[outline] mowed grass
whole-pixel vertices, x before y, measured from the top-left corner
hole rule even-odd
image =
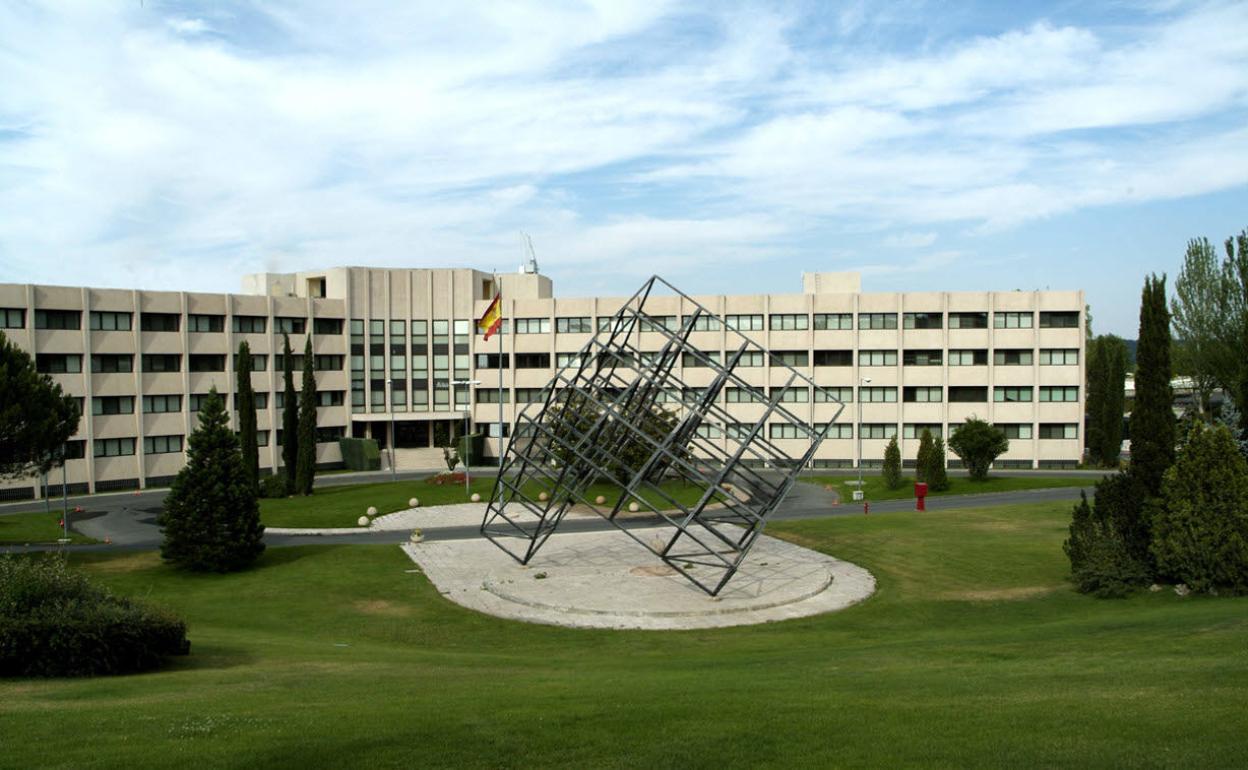
[[[60,524],[62,511],[49,512],[41,511],[10,514],[0,514],[0,544],[33,544],[57,542],[63,535],[63,530]],[[77,533],[70,529],[69,534],[70,542],[81,544],[98,542],[92,538]],[[70,522],[74,521],[72,512]]]
[[[438,485],[422,480],[332,486],[316,488],[312,496],[268,499],[260,500],[261,519],[266,526],[307,528],[354,527],[370,506],[375,506],[380,515],[406,509],[411,498],[416,498],[422,507],[470,502],[471,494],[479,494],[482,500],[490,500],[497,475],[484,473],[471,477],[471,489],[466,491],[464,482]],[[677,481],[666,481],[662,486],[665,494],[685,505],[695,502],[702,492],[701,487]],[[594,483],[589,488],[585,496],[593,502],[601,494],[611,506],[618,500],[621,490],[612,484]],[[641,496],[657,508],[672,507],[664,495],[652,489],[641,491]],[[540,489],[535,483],[528,491],[535,497]]]
[[[1248,720],[1248,598],[1176,597],[1171,591],[1103,602],[1072,593],[1061,548],[1069,507],[1031,506],[779,522],[768,531],[866,566],[879,579],[876,596],[843,612],[762,626],[683,632],[623,632],[563,629],[500,620],[461,609],[438,594],[396,546],[340,546],[270,549],[255,570],[235,575],[188,575],[163,567],[155,554],[75,555],[74,560],[114,589],[172,606],[189,620],[193,654],[161,672],[119,679],[0,682],[1,764],[16,767],[356,767],[792,767],[833,766],[936,767],[1222,767],[1242,764]]]
[[[929,496],[938,496],[1002,492],[1061,487],[1093,487],[1097,477],[1081,476],[1007,476],[992,474],[984,481],[974,481],[966,477],[949,476],[950,488],[940,492],[929,492]],[[876,501],[914,498],[914,476],[904,476],[902,486],[896,489],[889,489],[879,474],[864,475],[863,480],[867,500]],[[857,488],[857,476],[802,476],[801,481],[832,487],[844,501],[852,501],[852,491]]]

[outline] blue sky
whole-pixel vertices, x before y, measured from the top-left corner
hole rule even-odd
[[[541,264],[561,295],[626,294],[654,271],[692,293],[799,292],[801,271],[861,269],[866,290],[1084,288],[1099,330],[1135,337],[1139,290],[1147,271],[1175,272],[1189,237],[1226,238],[1248,222],[1248,4],[1130,3],[623,3],[165,2],[154,0],[100,3],[0,1],[0,281],[230,291],[243,273],[351,264],[515,269],[523,259],[519,230],[531,233]]]

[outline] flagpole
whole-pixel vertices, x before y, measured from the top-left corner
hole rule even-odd
[[[499,444],[498,461],[500,470],[503,464],[505,449],[504,425],[503,370],[504,353],[503,342],[503,331],[502,292],[501,277],[496,274],[495,279],[498,290],[500,322],[499,331],[498,385],[499,401]]]

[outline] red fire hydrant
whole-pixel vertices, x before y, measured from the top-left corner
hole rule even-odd
[[[928,489],[927,483],[923,482],[915,482],[914,489],[916,500],[916,511],[925,511],[925,499]]]

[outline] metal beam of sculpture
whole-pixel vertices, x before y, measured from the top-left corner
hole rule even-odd
[[[734,575],[763,528],[844,408],[839,399],[655,275],[640,288],[567,366],[560,368],[537,400],[517,416],[480,532],[519,562],[527,564],[573,506],[582,506],[605,518],[707,593],[715,596]],[[657,288],[675,292],[682,315],[677,325],[647,313],[646,305]],[[620,491],[613,503],[601,504],[590,497],[591,484],[604,482]],[[721,401],[731,393],[733,402],[756,402],[747,421],[726,411]],[[814,423],[793,413],[791,404],[809,404],[826,413],[826,422]],[[662,481],[680,479],[697,489],[696,496],[675,498]],[[701,351],[694,342],[710,333],[716,335],[715,352]],[[701,385],[689,386],[679,374],[694,371]],[[620,515],[633,503],[648,516]],[[718,353],[720,339],[725,340],[723,361]],[[747,366],[755,376],[742,376]]]

